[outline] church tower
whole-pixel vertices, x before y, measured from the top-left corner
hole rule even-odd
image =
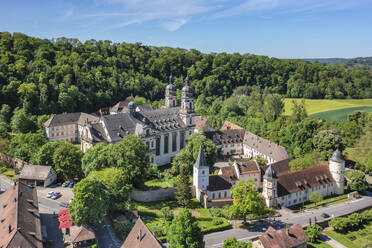
[[[200,194],[199,189],[203,190],[201,191],[206,191],[209,184],[209,169],[204,153],[202,146],[200,146],[199,153],[196,161],[193,167],[193,185],[195,186],[196,194],[196,195],[199,200],[199,196]]]
[[[330,159],[329,160],[329,170],[336,183],[336,194],[343,194],[344,192],[344,179],[345,165],[345,161],[340,150],[338,149],[333,152],[333,153]]]
[[[176,107],[177,105],[177,101],[176,88],[173,83],[173,80],[172,73],[169,78],[169,83],[166,88],[165,97],[165,105],[167,108]]]
[[[186,85],[182,88],[181,99],[181,103],[180,116],[186,126],[190,127],[195,125],[194,120],[194,106],[193,91],[191,85],[190,87],[189,77],[187,76],[185,80],[186,81]]]
[[[269,207],[276,207],[276,200],[275,200],[277,197],[277,178],[278,178],[274,170],[270,164],[263,177],[263,195],[265,199],[266,205]]]

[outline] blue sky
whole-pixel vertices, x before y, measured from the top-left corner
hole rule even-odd
[[[116,42],[140,42],[149,45],[180,47],[189,49],[193,48],[206,52],[229,52],[250,53],[282,58],[308,58],[372,56],[372,0],[1,0],[0,11],[0,31],[19,32],[42,38],[72,37],[84,41],[88,39],[109,40]]]

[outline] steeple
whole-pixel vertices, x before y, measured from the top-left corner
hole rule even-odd
[[[341,163],[345,161],[340,150],[338,149],[336,149],[333,153],[330,159],[332,161]]]
[[[170,74],[169,79],[169,83],[166,87],[165,94],[165,103],[166,107],[170,108],[172,107],[176,107],[177,103],[177,101],[176,88],[173,83],[173,78],[172,74]]]
[[[278,178],[274,170],[270,164],[266,171],[263,177],[264,179],[269,180],[276,179]]]
[[[208,166],[204,153],[202,145],[200,145],[199,152],[197,159],[194,165],[194,167],[198,168],[203,167],[208,167]]]

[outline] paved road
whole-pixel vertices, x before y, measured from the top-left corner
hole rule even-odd
[[[109,220],[105,217],[95,230],[95,234],[98,241],[98,246],[104,248],[120,248],[123,242],[118,239],[113,230]]]
[[[307,225],[310,217],[313,224],[315,216],[317,220],[325,220],[320,216],[322,213],[326,213],[333,217],[337,217],[342,215],[351,213],[364,208],[372,206],[372,196],[367,196],[362,198],[351,201],[330,206],[315,210],[310,211],[300,214],[291,214],[285,215],[279,218],[275,218],[275,222],[273,220],[261,222],[256,226],[245,229],[232,229],[224,231],[204,235],[204,240],[207,248],[211,248],[222,247],[223,241],[228,238],[232,237],[236,237],[239,241],[248,241],[257,236],[265,232],[269,225],[273,226],[276,228],[286,227],[284,226],[289,225],[296,224]]]

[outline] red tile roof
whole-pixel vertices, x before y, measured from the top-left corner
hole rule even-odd
[[[238,130],[243,129],[243,130],[245,129],[235,124],[228,121],[225,121],[220,129],[221,130]]]
[[[300,171],[283,174],[278,177],[278,184],[277,182],[278,190],[278,197],[293,193],[323,185],[328,184],[335,181],[330,173],[328,165],[322,165],[315,167],[311,168]]]
[[[308,242],[309,240],[301,225],[297,224],[288,228],[284,228],[279,230],[276,230],[270,226],[266,233],[260,236],[259,238],[264,248],[292,248],[297,247]]]

